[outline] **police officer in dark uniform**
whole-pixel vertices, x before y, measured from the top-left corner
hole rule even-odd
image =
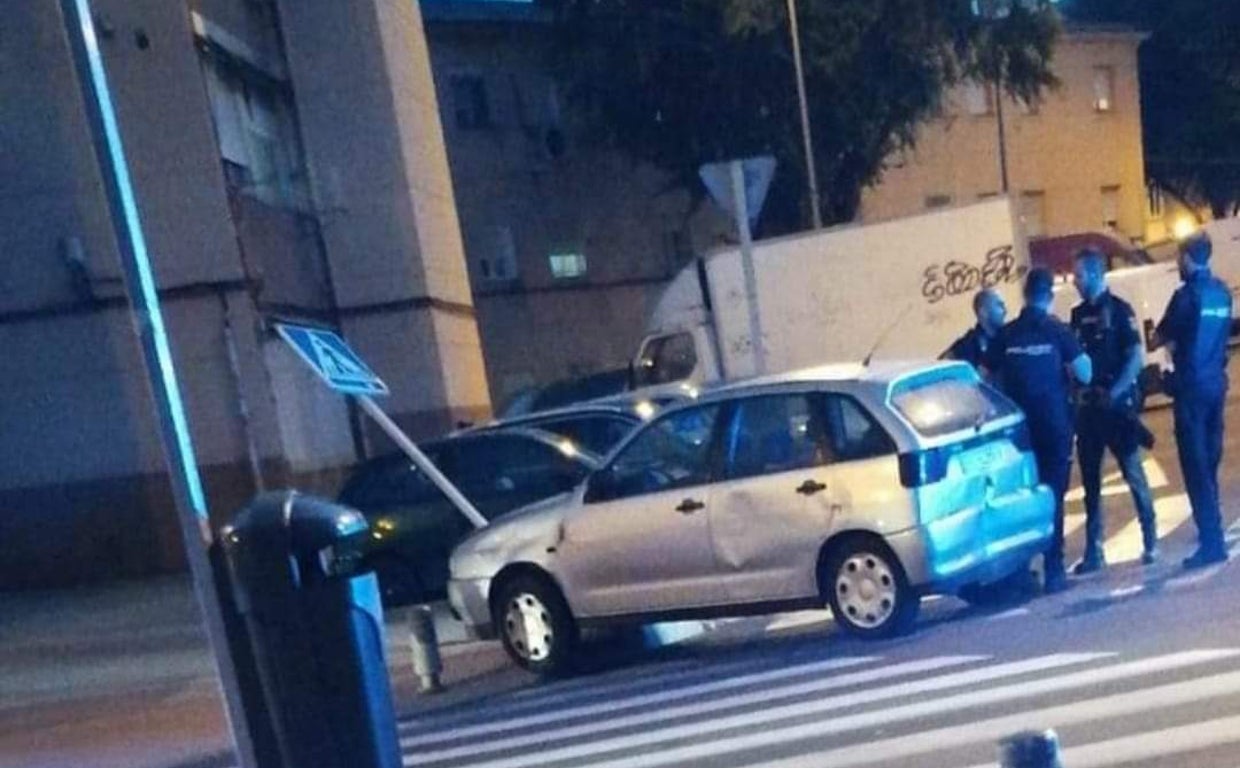
[[[1006,307],[1001,296],[992,288],[985,288],[974,295],[972,306],[977,321],[976,325],[959,338],[941,355],[939,359],[949,359],[967,362],[978,368],[984,365],[988,348],[1002,327],[1006,317]]]
[[[1053,274],[1042,268],[1029,271],[1024,287],[1025,306],[1017,318],[1002,329],[988,353],[986,366],[998,384],[1025,412],[1041,481],[1050,487],[1055,499],[1055,534],[1045,553],[1045,592],[1060,592],[1067,587],[1063,556],[1064,523],[1063,500],[1069,480],[1074,423],[1069,378],[1082,385],[1090,384],[1093,366],[1072,331],[1049,312],[1053,299]]]
[[[1199,235],[1185,242],[1181,250],[1180,269],[1184,283],[1174,294],[1156,332],[1155,344],[1168,346],[1175,369],[1168,382],[1169,393],[1174,399],[1175,432],[1181,466],[1199,537],[1198,550],[1182,564],[1187,568],[1198,568],[1227,560],[1219,503],[1218,470],[1222,453],[1225,399],[1228,386],[1227,365],[1227,346],[1232,320],[1232,297],[1226,285],[1213,276],[1209,267],[1212,245],[1207,236]]]
[[[1076,256],[1075,283],[1083,301],[1072,309],[1070,326],[1093,363],[1093,379],[1090,388],[1081,390],[1077,415],[1077,446],[1086,506],[1086,544],[1083,558],[1073,571],[1079,575],[1105,568],[1103,545],[1104,524],[1101,503],[1101,467],[1104,450],[1110,448],[1131,491],[1143,538],[1142,563],[1152,564],[1157,558],[1157,535],[1152,496],[1142,463],[1141,434],[1144,430],[1139,420],[1136,385],[1142,366],[1142,346],[1135,313],[1128,303],[1112,294],[1107,288],[1105,255],[1095,250],[1085,249]]]

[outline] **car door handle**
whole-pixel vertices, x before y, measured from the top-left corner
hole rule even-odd
[[[796,490],[796,492],[803,495],[810,496],[820,492],[826,490],[827,485],[813,480],[805,480]]]
[[[681,504],[676,507],[676,511],[686,514],[690,514],[697,511],[705,508],[705,503],[692,499],[687,499],[682,500]]]

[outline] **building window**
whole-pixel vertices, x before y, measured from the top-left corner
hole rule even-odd
[[[577,252],[569,252],[565,253],[554,253],[549,256],[549,266],[554,279],[570,279],[583,277],[587,271],[587,262],[584,254]]]
[[[985,191],[987,192],[982,192],[977,195],[977,199],[980,201],[987,200],[995,198],[999,196],[999,192],[993,191]]]
[[[1115,71],[1113,67],[1107,66],[1094,67],[1093,76],[1093,87],[1094,107],[1097,112],[1111,112],[1114,108],[1114,89]]]
[[[1118,229],[1119,205],[1119,199],[1120,187],[1112,185],[1101,187],[1102,221],[1104,227],[1112,229]]]
[[[459,74],[451,76],[450,87],[456,125],[461,130],[481,130],[491,126],[491,118],[485,80],[481,75],[467,74]]]
[[[925,208],[930,209],[934,209],[946,207],[952,205],[952,196],[945,194],[935,194],[925,197]]]
[[[963,93],[966,111],[971,115],[978,116],[994,114],[994,90],[992,84],[986,82],[972,81],[965,85]]]
[[[1025,228],[1026,235],[1031,238],[1041,237],[1046,235],[1045,214],[1045,194],[1041,191],[1027,191],[1021,193],[1021,218]]]
[[[491,241],[484,251],[484,255],[478,261],[479,275],[483,281],[504,282],[514,280],[518,275],[515,240],[511,226],[498,226],[493,229]]]
[[[247,194],[273,206],[303,209],[309,206],[304,157],[298,135],[291,93],[286,85],[213,53],[206,53],[203,60],[204,76],[227,184],[230,190]]]

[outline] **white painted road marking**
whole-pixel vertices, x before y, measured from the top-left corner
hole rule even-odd
[[[951,656],[926,659],[859,672],[740,694],[670,708],[648,709],[625,716],[614,716],[601,720],[573,726],[540,729],[534,732],[506,738],[433,751],[425,751],[405,761],[405,765],[416,765],[499,751],[506,751],[550,742],[600,734],[621,729],[658,723],[674,719],[694,717],[744,706],[765,706],[774,701],[833,690],[861,686],[890,679],[945,669],[983,660],[981,656]],[[633,705],[625,701],[604,703],[597,713],[611,712],[621,708],[630,709]],[[580,712],[558,711],[545,722],[553,722],[579,716]],[[440,734],[438,739],[458,738],[464,734],[457,733]],[[410,740],[401,740],[402,747],[410,746]],[[509,722],[503,730],[513,726]]]
[[[1187,725],[1066,748],[1061,751],[1062,763],[1073,768],[1100,768],[1174,756],[1240,741],[1240,717],[1225,717]],[[973,768],[1000,768],[997,764],[978,765]]]
[[[1144,689],[1141,696],[1123,693],[955,726],[925,731],[911,735],[857,745],[763,764],[752,768],[843,768],[887,762],[960,746],[994,741],[1026,727],[1030,721],[1055,728],[1138,713],[1240,693],[1240,671],[1223,675],[1205,675],[1191,680]],[[1077,762],[1065,759],[1063,765],[1080,768]],[[1231,733],[1228,741],[1240,741],[1240,733]],[[1124,761],[1115,760],[1101,765],[1113,765]]]
[[[606,752],[652,746],[665,742],[688,738],[700,740],[705,736],[735,729],[775,723],[790,718],[818,715],[873,703],[1067,667],[1105,658],[1110,654],[1078,653],[1046,656],[875,689],[860,689],[852,693],[734,715],[713,720],[674,726],[553,749],[534,754],[508,755],[492,761],[471,764],[472,768],[522,768],[562,760],[582,763],[584,759]],[[1002,701],[1053,681],[1076,680],[1075,676],[1065,676],[943,698],[921,704],[814,722],[807,725],[772,729],[738,737],[726,738],[600,763],[599,768],[648,768],[652,766],[674,765],[687,760],[713,756],[749,748],[783,743],[792,739],[837,732],[902,720],[915,715],[905,713],[915,707],[918,713],[951,711],[951,702],[986,696]],[[1092,682],[1133,674],[1117,667],[1080,673]],[[1197,658],[1195,654],[1180,654],[1158,662],[1173,667]],[[418,765],[412,759],[406,759],[406,765]]]

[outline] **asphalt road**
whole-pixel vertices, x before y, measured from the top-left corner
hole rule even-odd
[[[670,648],[616,655],[591,675],[542,684],[512,670],[488,671],[437,700],[421,699],[400,725],[407,766],[544,766],[568,768],[668,766],[976,766],[994,764],[998,738],[1023,729],[1055,728],[1062,740],[1065,767],[1186,765],[1236,768],[1240,757],[1240,563],[1185,575],[1177,566],[1196,541],[1178,469],[1168,410],[1146,415],[1159,440],[1147,463],[1157,503],[1165,560],[1149,569],[1139,566],[1140,538],[1126,490],[1116,475],[1106,487],[1109,571],[1076,581],[1070,592],[1003,609],[980,611],[950,597],[927,602],[917,633],[897,641],[865,644],[838,633],[824,611],[723,623],[693,642]],[[200,637],[184,631],[192,606],[140,614],[123,625],[68,639],[52,618],[57,609],[46,601],[7,600],[0,634],[0,764],[7,766],[159,766],[218,748],[228,738]],[[1233,548],[1240,544],[1240,408],[1232,397],[1222,487]],[[1080,499],[1069,503],[1069,559],[1082,550]],[[393,664],[398,700],[413,701],[407,666]]]

